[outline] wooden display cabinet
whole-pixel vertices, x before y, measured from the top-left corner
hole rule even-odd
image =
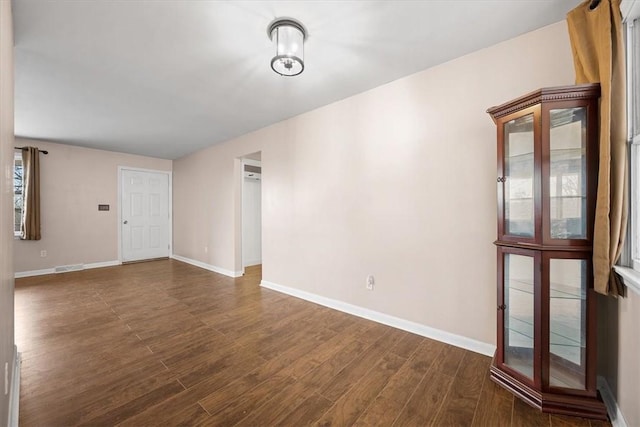
[[[599,398],[596,386],[596,311],[591,256],[597,177],[598,115],[599,84],[589,84],[542,89],[488,110],[497,126],[498,139],[498,237],[496,241],[498,259],[497,332],[497,350],[491,368],[491,378],[533,406],[548,412],[602,419],[607,419],[605,406]]]

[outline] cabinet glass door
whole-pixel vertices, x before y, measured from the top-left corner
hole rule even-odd
[[[549,113],[550,125],[549,145],[550,153],[549,195],[550,217],[550,239],[587,239],[587,210],[586,149],[586,107],[573,108],[551,109]]]
[[[505,175],[504,188],[504,234],[508,235],[532,238],[535,232],[534,187],[534,114],[529,114],[504,123],[504,171]]]
[[[587,261],[583,259],[558,259],[550,258],[549,263],[549,282],[550,290],[549,313],[549,326],[550,330],[549,343],[549,386],[560,387],[576,389],[585,389],[586,367],[586,303],[588,268]]]
[[[534,368],[534,257],[510,253],[504,253],[504,260],[504,314],[504,364],[517,371],[529,378],[533,378]]]

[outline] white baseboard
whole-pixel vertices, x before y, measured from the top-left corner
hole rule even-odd
[[[174,254],[170,256],[173,259],[193,265],[204,269],[224,275],[230,277],[235,278],[240,277],[243,275],[242,271],[236,272],[202,262]]]
[[[14,357],[11,387],[9,399],[9,412],[8,427],[18,427],[19,409],[20,383],[21,355],[17,350],[17,346],[14,346]]]
[[[27,271],[19,272],[15,272],[14,275],[15,278],[19,278],[37,276],[50,274],[54,274],[55,272],[55,268],[47,268],[49,269],[44,269]]]
[[[597,376],[597,387],[605,404],[611,423],[613,427],[627,427],[627,424],[607,381],[603,376]]]
[[[36,270],[19,272],[15,272],[14,277],[16,278],[20,278],[44,275],[50,274],[54,274],[58,272],[77,271],[88,269],[100,268],[120,265],[121,261],[115,260],[113,261],[108,261],[91,263],[83,264],[78,264],[70,266],[58,266],[51,268]],[[66,269],[63,267],[73,267]]]
[[[262,280],[261,286],[340,311],[370,320],[439,341],[489,356],[493,356],[496,348],[493,344],[486,343],[410,321],[386,314],[308,292]]]
[[[84,264],[84,269],[89,269],[100,268],[116,266],[123,264],[121,262],[117,260],[112,260],[114,261],[109,261],[99,262]]]

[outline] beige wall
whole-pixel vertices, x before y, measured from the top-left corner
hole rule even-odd
[[[487,343],[495,343],[495,249],[492,243],[496,236],[496,129],[485,109],[543,86],[570,84],[574,76],[566,25],[562,22],[388,84],[174,161],[174,253],[232,271],[240,269],[235,258],[237,240],[234,184],[234,158],[262,150],[263,184],[263,280],[346,302]],[[377,286],[373,292],[365,290],[365,277],[374,274]]]
[[[42,237],[41,241],[27,241],[15,240],[14,246],[15,254],[14,264],[16,272],[21,272],[53,268],[57,266],[114,261],[118,259],[117,234],[118,229],[117,210],[118,166],[125,166],[157,170],[171,170],[171,161],[167,160],[84,148],[41,141],[16,138],[16,145],[34,145],[43,150],[48,150],[48,155],[41,155],[41,181]],[[97,211],[97,204],[110,204],[110,211]],[[47,257],[39,256],[42,250],[47,250]]]
[[[640,407],[639,403],[640,385],[640,295],[630,290],[627,297],[618,299],[601,297],[599,303],[600,340],[599,355],[599,370],[605,377],[616,399],[628,426],[640,426]]]
[[[621,299],[618,303],[618,318],[619,326],[618,330],[619,340],[617,359],[616,376],[610,375],[610,382],[616,382],[615,390],[620,408],[629,426],[640,426],[640,325],[640,295],[630,292],[627,299]],[[615,365],[610,361],[611,366]]]
[[[0,1],[0,168],[1,172],[0,177],[0,425],[6,424],[8,419],[9,396],[4,395],[4,366],[8,362],[9,373],[13,372],[14,354],[14,302],[13,257],[12,246],[13,242],[12,227],[12,219],[13,205],[12,194],[14,127],[13,87],[13,40],[11,2],[7,1]]]

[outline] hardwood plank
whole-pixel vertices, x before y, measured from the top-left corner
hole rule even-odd
[[[285,415],[279,420],[278,424],[285,426],[305,426],[313,424],[316,420],[317,421],[334,403],[316,393],[314,393],[300,404],[292,411]]]
[[[513,409],[513,404],[514,396],[494,383],[490,378],[488,370],[485,374],[484,382],[477,405],[472,425],[478,427],[490,426],[501,427],[507,427],[511,425]]]
[[[352,425],[375,398],[387,383],[392,376],[394,375],[407,360],[395,354],[390,352],[384,356],[374,368],[371,373],[365,376],[337,400],[335,404],[320,419],[317,424],[321,426],[342,425]]]
[[[209,343],[217,343],[220,341],[226,341],[223,334],[208,326],[203,326],[184,332],[176,332],[158,336],[148,339],[142,341],[153,353],[158,355],[164,359],[168,359],[190,348],[198,348]]]
[[[322,364],[313,369],[306,375],[298,381],[280,390],[275,390],[273,398],[251,413],[237,425],[242,426],[275,425],[279,419],[286,417],[292,410],[301,404],[329,382],[334,376],[342,372],[342,368],[364,353],[368,348],[358,341],[354,341]]]
[[[328,360],[339,351],[356,341],[354,337],[348,334],[338,334],[322,342],[315,341],[311,343],[313,347],[307,350],[306,354],[302,354],[290,363],[286,369],[287,374],[296,379],[300,379],[316,367]]]
[[[277,346],[280,340],[284,340],[290,337],[291,333],[298,331],[298,328],[311,326],[308,322],[304,322],[305,315],[309,315],[309,312],[296,312],[265,326],[254,331],[237,337],[230,336],[236,343],[254,351],[259,351],[266,346]]]
[[[536,409],[530,406],[519,398],[514,398],[512,426],[531,427],[546,427],[550,426],[550,419],[549,414],[543,413]]]
[[[250,365],[246,365],[241,363],[235,363],[226,368],[215,373],[207,377],[186,390],[128,419],[124,424],[133,426],[146,425],[156,425],[163,424],[168,414],[177,414],[182,413],[188,408],[205,397],[217,391],[231,383],[248,371],[252,369]],[[188,417],[189,411],[182,416]],[[207,420],[209,416],[207,413]]]
[[[379,425],[392,425],[417,387],[442,351],[444,344],[424,338],[419,347],[390,380],[385,387],[361,416],[354,425],[360,426]]]
[[[164,414],[162,421],[162,425],[175,426],[180,426],[187,427],[205,425],[209,425],[209,416],[205,410],[198,404],[187,406],[169,414]],[[144,425],[150,425],[150,423],[145,423],[142,419],[138,418],[137,422],[138,422],[137,426]]]
[[[227,406],[230,401],[235,401],[241,398],[244,394],[284,368],[283,360],[279,359],[275,359],[266,363],[247,374],[232,382],[208,394],[198,402],[208,413],[213,414],[218,412]]]
[[[127,427],[154,426],[185,426],[208,425],[209,415],[200,405],[180,402],[179,404],[170,406],[165,404],[161,405],[140,413],[118,424],[118,426]],[[169,402],[175,402],[170,399]]]
[[[357,335],[357,339],[362,342],[368,345],[374,344],[376,342],[391,331],[394,329],[386,325],[370,322],[368,327],[361,329]]]
[[[231,355],[240,350],[240,347],[236,343],[223,337],[224,338],[206,342],[203,344],[191,346],[187,345],[180,348],[179,352],[166,352],[164,358],[162,354],[157,354],[164,365],[169,369],[182,373],[191,371],[193,367]]]
[[[440,408],[444,403],[450,387],[453,381],[453,377],[442,371],[453,372],[452,366],[458,367],[459,361],[457,356],[459,351],[452,351],[451,346],[440,343],[436,350],[435,359],[413,394],[408,401],[394,422],[393,426],[404,426],[429,425],[436,417]],[[443,366],[448,366],[444,370]]]
[[[144,378],[136,376],[130,379],[130,383],[121,385],[114,385],[107,389],[97,390],[92,390],[75,396],[73,400],[73,412],[65,417],[68,424],[79,424],[84,423],[116,408],[121,407],[129,402],[138,398],[151,390],[154,390],[167,383],[175,383],[175,374],[169,371],[164,371],[159,374]]]
[[[359,341],[353,341],[337,352],[323,363],[303,376],[299,381],[309,389],[318,390],[335,377],[349,364],[362,355],[369,348]]]
[[[335,315],[331,309],[323,308],[319,314],[316,314],[314,321],[320,322],[320,323],[324,322],[326,328],[331,329],[335,331],[340,331],[353,324],[355,321],[353,317],[345,313],[340,313],[340,315]]]
[[[236,337],[240,337],[267,327],[274,327],[276,330],[282,327],[279,321],[285,324],[297,319],[301,319],[309,315],[309,308],[301,304],[277,304],[270,307],[270,310],[259,310],[266,303],[265,299],[262,299],[253,303],[244,305],[241,311],[237,312],[225,312],[226,317],[222,320],[215,323],[216,329],[227,335]]]
[[[366,352],[348,365],[341,371],[324,387],[320,391],[321,395],[334,402],[352,386],[355,382],[372,369],[376,364],[390,348],[407,333],[393,330],[389,331],[365,351]]]
[[[248,367],[252,370],[264,362],[263,359],[256,355],[243,351],[238,347],[224,353],[222,357],[218,354],[203,363],[192,365],[188,372],[178,377],[181,383],[188,388],[208,377],[208,376],[217,374],[222,371],[226,370],[232,366],[236,366],[241,364]],[[183,368],[183,371],[188,368]]]
[[[296,332],[283,335],[278,340],[271,340],[260,349],[258,350],[258,354],[263,358],[267,360],[278,356],[285,352],[287,348],[293,347],[302,346],[312,343],[316,346],[336,335],[336,332],[326,328],[319,329],[312,324],[299,325]]]
[[[390,351],[406,359],[410,357],[418,348],[425,339],[424,337],[415,334],[409,333],[397,343],[392,347]]]
[[[277,359],[287,363],[280,372],[297,380],[303,377],[308,373],[328,359],[334,354],[354,341],[349,336],[343,337],[328,329],[324,329],[313,336],[309,335],[308,339],[301,340],[289,350],[271,359],[272,360]]]
[[[441,408],[434,422],[437,425],[471,425],[472,423],[481,390],[485,377],[485,372],[489,369],[490,361],[489,357],[468,351],[466,351],[457,373],[451,386],[445,403]]]
[[[101,425],[109,425],[116,424],[138,413],[185,390],[176,380],[161,386],[150,392],[128,402],[121,406],[104,413],[97,417],[82,423],[80,425],[92,426]]]
[[[281,389],[274,389],[272,397],[260,407],[252,411],[244,418],[236,424],[237,427],[268,426],[276,425],[277,420],[287,415],[292,409],[297,407],[314,394],[313,389],[308,388],[304,383],[297,381]]]
[[[31,418],[44,421],[50,418],[57,419],[61,417],[78,416],[78,407],[90,397],[91,401],[109,399],[113,394],[105,394],[111,392],[117,392],[124,387],[131,384],[134,378],[141,379],[166,373],[166,368],[150,356],[149,359],[127,365],[110,365],[106,368],[92,375],[75,376],[64,371],[56,373],[51,377],[39,382],[21,384],[21,397],[22,401],[20,407],[22,421],[23,413],[27,419]],[[51,406],[55,407],[55,411],[49,412],[45,410]],[[57,384],[63,384],[62,388]],[[60,392],[65,389],[65,393]]]
[[[453,377],[439,372],[432,368],[423,379],[406,405],[392,426],[424,426],[431,425],[437,414],[440,408],[446,400],[446,396],[453,381]]]
[[[134,335],[125,333],[116,344],[108,348],[101,346],[87,347],[82,345],[83,351],[79,354],[71,348],[64,351],[55,350],[38,358],[30,357],[24,361],[25,373],[21,377],[25,383],[32,381],[42,381],[51,380],[52,373],[57,373],[60,378],[64,371],[70,372],[74,374],[57,379],[64,382],[60,386],[73,382],[75,377],[86,375],[94,375],[98,372],[108,371],[115,365],[123,365],[151,359],[149,350],[139,345],[139,341]]]
[[[207,396],[199,402],[209,413],[216,413],[221,408],[225,406],[227,401],[240,398],[246,392],[271,376],[277,374],[294,378],[301,372],[308,372],[329,358],[333,354],[347,347],[351,342],[345,339],[340,342],[333,342],[339,337],[334,337],[319,346],[321,351],[317,351],[317,343],[313,341],[291,348],[278,357],[272,359],[237,380]],[[330,344],[331,352],[321,350],[325,344]]]
[[[443,374],[448,376],[455,377],[457,373],[460,364],[462,360],[465,353],[465,350],[458,347],[447,345],[443,350],[443,352],[436,362],[434,369]]]
[[[228,402],[226,406],[222,407],[211,413],[210,421],[214,424],[219,425],[233,425],[247,416],[251,412],[272,399],[274,390],[279,390],[295,381],[290,377],[279,375],[275,375],[247,391],[237,398]]]
[[[590,427],[590,420],[584,418],[574,417],[567,416],[558,414],[550,414],[550,425],[553,427]]]
[[[261,268],[248,268],[244,277],[233,279],[173,260],[158,261],[16,280],[15,302],[16,340],[23,359],[20,410],[20,426],[97,425],[237,425],[258,426],[327,423],[346,425],[425,425],[458,422],[469,426],[472,409],[474,425],[505,425],[512,415],[512,425],[585,425],[584,420],[540,414],[488,380],[484,357],[444,344],[259,287]],[[609,423],[589,423],[601,427]]]
[[[590,424],[591,427],[604,427],[611,426],[611,424],[609,421],[597,420],[589,420]]]

